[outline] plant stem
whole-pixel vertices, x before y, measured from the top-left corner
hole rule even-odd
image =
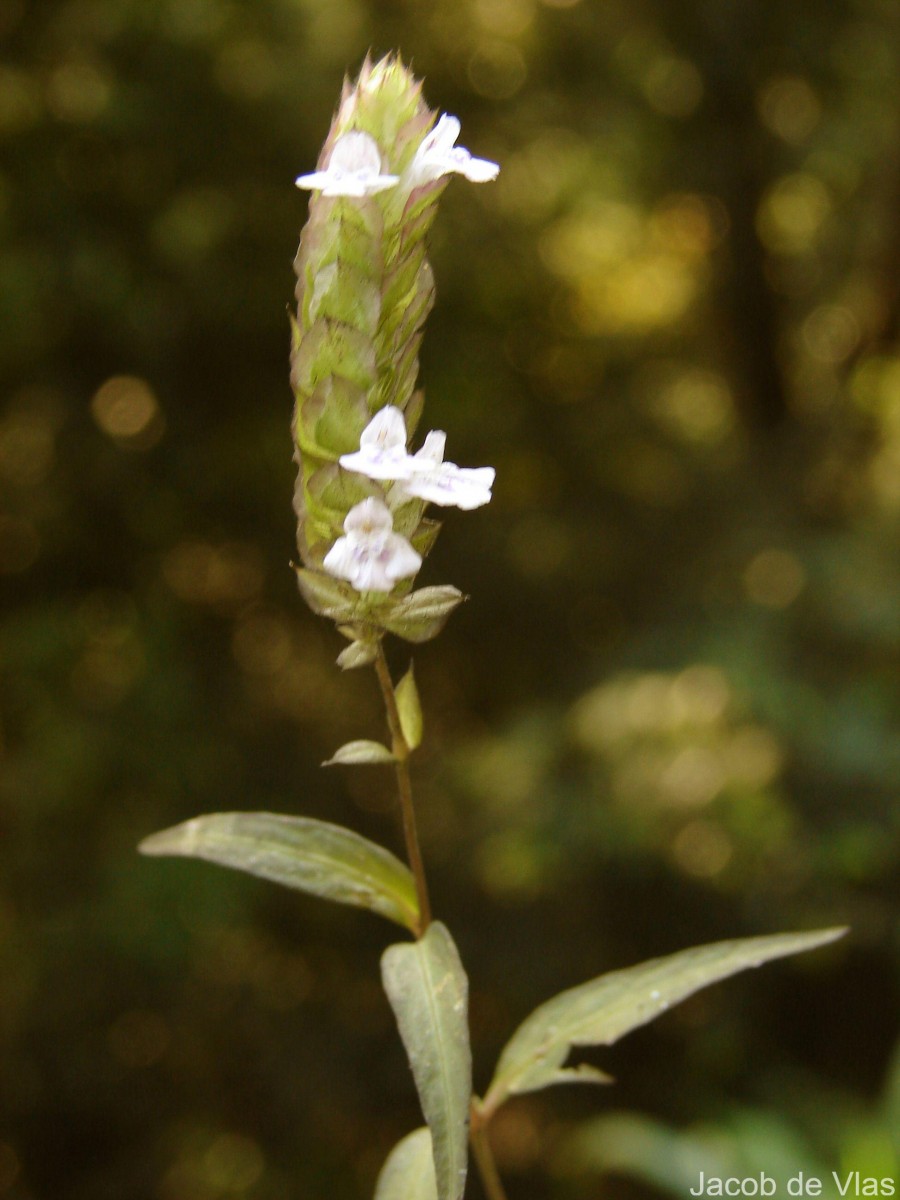
[[[490,1200],[507,1200],[506,1193],[501,1180],[486,1132],[486,1123],[482,1116],[477,1099],[473,1099],[471,1107],[470,1124],[470,1141],[475,1161],[479,1171],[486,1196]]]
[[[379,642],[374,664],[384,701],[389,729],[391,736],[400,803],[402,823],[408,861],[414,877],[418,901],[419,917],[417,936],[421,937],[431,922],[431,912],[424,865],[420,849],[413,802],[408,761],[410,750],[402,731],[395,691],[381,643]]]

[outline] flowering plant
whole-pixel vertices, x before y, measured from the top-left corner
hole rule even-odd
[[[437,117],[423,102],[420,85],[397,58],[365,64],[356,83],[347,84],[316,169],[296,182],[313,193],[295,264],[297,309],[292,322],[291,380],[293,388],[300,593],[315,612],[334,621],[348,643],[337,660],[344,670],[374,665],[384,701],[389,742],[361,739],[341,746],[327,764],[387,764],[395,773],[407,861],[346,828],[313,819],[265,813],[221,813],[197,818],[147,838],[140,847],[147,854],[191,856],[227,865],[323,898],[372,910],[404,928],[413,936],[384,950],[381,975],[408,1056],[426,1124],[403,1139],[390,1154],[376,1185],[376,1200],[460,1200],[465,1191],[469,1143],[490,1200],[505,1196],[487,1135],[493,1114],[512,1097],[565,1081],[608,1081],[596,1068],[564,1065],[573,1047],[611,1044],[702,987],[759,963],[822,945],[840,935],[841,929],[767,936],[701,946],[596,978],[549,1000],[524,1020],[504,1048],[484,1097],[474,1095],[467,1015],[468,980],[447,926],[433,920],[413,801],[409,760],[423,738],[423,718],[412,667],[395,684],[382,646],[389,633],[416,644],[434,638],[463,597],[452,585],[415,587],[415,579],[441,527],[427,512],[428,504],[471,510],[490,502],[494,469],[460,467],[444,458],[445,433],[429,431],[416,451],[409,449],[424,406],[417,384],[419,342],[435,293],[424,242],[451,174],[482,183],[495,179],[500,167],[456,145],[461,126],[454,116]]]

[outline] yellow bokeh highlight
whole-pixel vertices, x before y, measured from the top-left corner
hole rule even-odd
[[[704,87],[702,76],[696,66],[686,58],[675,55],[660,55],[652,60],[641,82],[643,91],[651,107],[664,116],[677,119],[683,119],[691,115],[698,107],[703,99]]]
[[[761,122],[771,132],[787,143],[798,144],[806,140],[818,126],[822,116],[822,103],[810,83],[798,75],[781,75],[767,80],[759,90],[757,97],[757,108]]]
[[[591,335],[640,334],[677,323],[692,307],[706,278],[709,253],[723,235],[727,222],[718,207],[697,194],[666,196],[649,214],[618,200],[594,198],[582,211],[566,216],[549,227],[538,246],[547,268],[570,286],[570,311],[581,332]]]
[[[549,216],[559,201],[560,197],[585,171],[589,157],[589,150],[584,141],[569,130],[554,127],[543,131],[540,135],[521,149],[504,156],[503,167],[496,184],[497,202],[504,212],[517,218],[537,224]]]
[[[139,634],[136,611],[131,596],[107,591],[97,591],[86,594],[76,612],[82,647],[69,673],[69,683],[75,697],[84,707],[98,711],[112,709],[125,700],[145,675],[146,657]]]
[[[509,41],[498,38],[486,38],[479,42],[469,60],[467,70],[469,80],[473,88],[478,94],[495,101],[510,99],[521,89],[527,77],[528,69],[525,58],[518,46]]]
[[[247,543],[233,542],[217,545],[195,540],[185,540],[173,547],[164,558],[162,566],[163,576],[170,589],[182,600],[191,603],[228,607],[244,603],[256,596],[262,588],[264,577],[264,565],[257,547]]]
[[[671,845],[671,854],[676,863],[685,873],[700,879],[712,878],[720,874],[728,865],[734,852],[732,842],[725,830],[716,822],[698,819],[683,827],[674,838]]]
[[[681,872],[699,879],[720,880],[723,887],[734,887],[783,855],[792,830],[779,785],[786,755],[774,731],[747,718],[723,670],[712,664],[697,662],[676,673],[656,671],[626,672],[588,691],[572,706],[569,716],[569,735],[596,773],[603,804],[614,803],[610,812],[628,834],[666,854]]]
[[[185,190],[175,195],[168,206],[155,221],[152,230],[153,241],[160,253],[174,263],[191,266],[201,261],[216,251],[232,229],[234,218],[234,206],[232,198],[221,190],[214,188],[195,188]]]
[[[672,324],[686,313],[696,297],[696,280],[681,258],[668,254],[649,253],[635,257],[611,270],[605,278],[593,276],[580,280],[572,304],[573,315],[580,329],[587,334],[622,333],[639,333]]]
[[[87,124],[101,116],[109,106],[112,99],[113,87],[111,77],[101,64],[92,61],[75,59],[59,65],[49,77],[46,92],[46,104],[54,116],[61,120],[74,124]]]
[[[773,609],[785,609],[798,598],[806,583],[806,574],[802,565],[795,555],[787,551],[775,548],[769,548],[760,552],[749,562],[743,574],[744,588],[749,599],[758,605]]]
[[[757,230],[762,241],[769,250],[786,254],[802,254],[812,250],[832,210],[832,201],[827,188],[820,178],[808,172],[796,172],[782,177],[768,190],[761,203],[757,216]]]
[[[865,358],[857,368],[851,379],[851,395],[861,409],[876,416],[887,425],[900,430],[900,357],[883,355],[876,355]]]
[[[474,12],[476,20],[485,31],[503,38],[518,38],[529,30],[533,24],[535,16],[535,7],[534,0],[474,0]]]
[[[223,1133],[216,1138],[204,1156],[204,1164],[209,1182],[226,1193],[239,1195],[248,1191],[259,1181],[265,1169],[265,1159],[260,1147],[252,1138],[236,1133]]]
[[[831,365],[837,365],[848,359],[858,345],[861,335],[860,323],[852,310],[847,305],[824,304],[815,308],[804,320],[802,328],[802,339],[804,347],[813,358],[820,362]]]
[[[192,1131],[186,1137],[176,1160],[163,1175],[157,1194],[160,1200],[229,1200],[233,1197],[252,1195],[266,1172],[267,1164],[263,1151],[255,1140],[241,1133],[229,1131],[216,1132]]]
[[[120,444],[132,449],[145,450],[157,444],[164,432],[165,422],[155,394],[149,384],[139,377],[123,375],[110,378],[97,391],[91,399],[91,411],[95,421],[103,432]]]
[[[736,419],[734,399],[727,382],[719,373],[694,367],[679,373],[659,389],[652,399],[652,406],[659,422],[684,441],[700,445],[714,445],[720,442],[734,430]]]
[[[497,899],[515,899],[521,901],[535,898],[539,893],[544,880],[545,873],[542,860],[532,839],[520,832],[506,831],[489,836],[478,846],[477,857],[478,875],[484,888]]]
[[[601,750],[626,738],[645,734],[668,735],[690,728],[716,726],[725,716],[731,695],[727,679],[718,667],[706,664],[694,664],[673,676],[661,672],[627,673],[589,691],[576,702],[571,713],[572,729],[576,740],[587,750]]]

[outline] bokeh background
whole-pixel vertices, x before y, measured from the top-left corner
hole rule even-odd
[[[453,582],[473,597],[438,641],[415,652],[429,735],[415,773],[434,900],[456,936],[470,974],[477,1086],[484,1087],[503,1041],[535,1003],[599,972],[716,938],[850,922],[845,944],[720,985],[594,1059],[618,1077],[614,1089],[559,1089],[510,1103],[493,1130],[498,1158],[516,1200],[681,1196],[700,1170],[899,1174],[900,892],[900,705],[900,8],[887,0],[7,0],[0,9],[0,374],[2,808],[0,812],[0,1196],[14,1200],[293,1200],[368,1197],[384,1154],[421,1118],[376,967],[392,930],[367,914],[331,907],[203,864],[138,858],[140,837],[200,812],[241,808],[305,812],[399,846],[389,782],[376,768],[323,772],[318,764],[348,738],[382,734],[375,680],[334,667],[341,640],[301,605],[288,564],[294,550],[286,308],[306,201],[291,180],[314,164],[346,69],[395,48],[426,78],[429,102],[462,117],[464,146],[503,165],[496,185],[451,184],[431,243],[439,293],[422,354],[429,426],[447,429],[455,461],[497,466],[496,498],[488,510],[449,516],[424,582]]]

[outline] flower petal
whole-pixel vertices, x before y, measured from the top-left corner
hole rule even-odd
[[[333,147],[327,169],[300,176],[295,181],[297,187],[322,191],[324,196],[346,196],[358,198],[384,190],[399,182],[399,176],[381,174],[382,160],[378,145],[371,136],[361,131],[351,131],[338,138]]]
[[[465,510],[470,510],[487,504],[491,499],[491,490],[495,476],[495,470],[489,467],[481,468],[461,468],[452,463],[442,463],[428,471],[420,471],[398,485],[405,495],[425,500],[443,507],[453,506]]]
[[[499,173],[500,168],[497,163],[472,156],[468,151],[459,148],[453,151],[454,170],[473,182],[484,182],[493,181]]]
[[[361,435],[359,451],[340,456],[339,462],[344,468],[364,475],[375,480],[399,480],[407,477],[413,469],[413,458],[407,454],[405,421],[402,412],[394,406],[386,406],[375,415]]]
[[[360,446],[375,445],[387,448],[402,447],[405,451],[407,438],[405,421],[402,411],[395,406],[389,405],[378,411],[363,431],[360,438]]]
[[[388,576],[396,580],[408,577],[416,573],[422,565],[422,557],[402,535],[392,533],[388,538],[382,558],[387,554],[391,556],[385,564],[385,569]]]
[[[440,464],[443,460],[446,440],[446,434],[440,430],[428,432],[422,447],[413,457],[416,463],[422,464],[425,468],[430,469],[434,465]]]
[[[408,170],[407,182],[411,188],[422,186],[450,173],[461,173],[472,182],[485,182],[495,179],[500,170],[499,165],[488,160],[474,158],[466,148],[454,146],[460,131],[459,119],[449,114],[443,114],[431,132],[423,139]]]
[[[391,533],[393,526],[393,518],[391,512],[381,500],[376,497],[369,497],[354,506],[347,515],[344,522],[345,532],[368,538]]]
[[[345,536],[338,538],[323,559],[323,567],[330,574],[347,581],[358,591],[390,592],[398,580],[416,574],[422,563],[422,558],[405,537],[392,531],[393,518],[389,510],[378,498],[370,497],[354,506],[344,520]]]

